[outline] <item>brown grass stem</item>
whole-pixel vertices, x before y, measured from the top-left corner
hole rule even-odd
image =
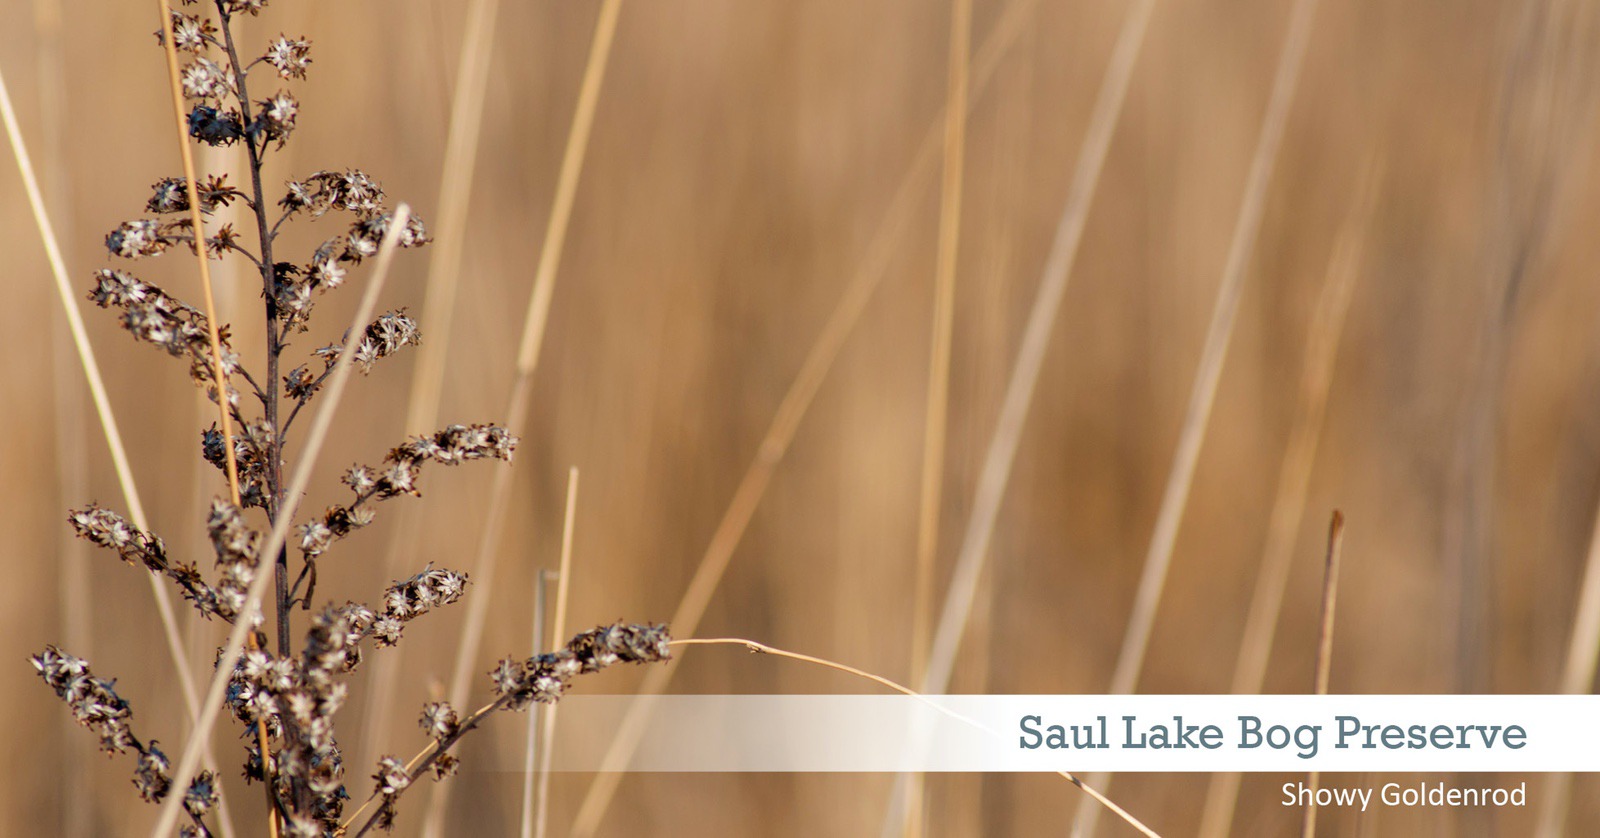
[[[926,667],[931,625],[948,418],[948,402],[956,272],[959,252],[965,148],[966,111],[962,106],[967,97],[973,0],[953,0],[951,14],[941,199],[937,246],[914,575],[911,668],[913,680],[920,679]],[[908,837],[923,834],[923,782],[920,774],[911,783],[902,833]]]
[[[1341,336],[1361,264],[1364,221],[1370,214],[1381,166],[1369,162],[1358,197],[1340,235],[1308,333],[1300,381],[1299,402],[1280,470],[1256,584],[1242,633],[1241,647],[1230,684],[1230,692],[1237,695],[1256,694],[1262,690],[1281,611],[1320,439]],[[1213,774],[1201,818],[1200,838],[1224,838],[1232,832],[1232,820],[1242,775],[1235,772]]]
[[[186,789],[196,772],[199,755],[214,725],[234,669],[265,594],[273,579],[273,559],[284,546],[293,518],[308,485],[313,467],[327,436],[335,412],[348,381],[355,348],[359,344],[372,317],[378,297],[387,280],[399,239],[412,215],[407,204],[397,206],[378,251],[374,273],[363,294],[336,361],[328,377],[296,466],[271,530],[258,555],[257,571],[219,659],[198,717],[171,778],[173,788]],[[182,810],[183,794],[171,794],[164,800],[153,836],[158,838],[170,835]]]
[[[533,375],[537,367],[566,236],[621,9],[621,0],[605,0],[598,16],[563,157],[524,324],[517,359],[515,377],[506,414],[506,427],[514,431],[524,426],[531,397]],[[509,468],[496,470],[473,575],[486,595],[472,598],[468,608],[449,687],[450,702],[458,706],[465,704],[492,597],[486,594],[492,587],[515,472]],[[423,835],[440,836],[451,785],[442,783],[435,789]]]
[[[1264,210],[1266,196],[1310,31],[1316,0],[1297,0],[1255,153],[1252,158],[1244,196],[1194,384],[1132,612],[1125,641],[1112,679],[1111,694],[1125,694],[1135,690],[1186,503],[1236,321],[1245,279]]]
[[[1324,696],[1328,694],[1330,676],[1334,625],[1345,517],[1335,509],[1330,522],[1321,601],[1321,615],[1313,690],[1315,695]],[[1318,771],[1312,771],[1307,775],[1311,801],[1304,809],[1301,833],[1302,838],[1315,838],[1318,807],[1315,802],[1320,779]]]
[[[761,499],[810,404],[883,277],[908,226],[926,179],[931,175],[938,158],[944,121],[942,115],[929,129],[867,247],[859,267],[818,336],[778,408],[688,584],[670,623],[677,631],[692,633],[704,614]],[[625,716],[581,804],[571,835],[588,838],[597,830],[623,776],[613,767],[627,764],[642,735],[656,696],[670,684],[676,666],[669,664],[649,669],[639,689],[639,696]],[[999,63],[1019,36],[1037,0],[1017,0],[1008,7],[974,56],[968,113],[985,90]]]
[[[502,697],[473,711],[460,722],[455,733],[443,741],[433,740],[405,763],[405,774],[410,777],[419,777],[421,773],[427,770],[440,754],[444,753],[467,733],[476,728],[478,723],[503,706],[509,697]],[[338,835],[348,835],[361,816],[379,797],[376,789],[363,803],[342,822]],[[366,820],[354,834],[355,838],[366,834],[376,824],[376,813]]]
[[[588,148],[599,98],[611,52],[621,8],[621,0],[605,0],[599,12],[587,62],[581,82],[573,120],[565,147],[538,264],[517,357],[517,372],[522,377],[531,376],[538,364],[558,269],[564,249],[579,180]]]
[[[1135,691],[1150,640],[1183,517],[1231,340],[1275,165],[1307,47],[1317,4],[1316,0],[1295,0],[1245,185],[1216,300],[1167,481],[1109,689],[1110,694],[1129,694]],[[1080,807],[1073,829],[1073,836],[1092,836],[1099,812],[1090,807]],[[1102,788],[1110,783],[1110,774],[1095,774]]]
[[[949,375],[954,314],[955,277],[959,245],[966,115],[960,104],[966,100],[972,0],[956,0],[952,5],[950,76],[945,112],[943,175],[935,273],[929,369],[922,460],[915,571],[912,668],[914,678],[919,680],[926,666],[928,636],[930,631],[940,504],[948,413]]]
[[[713,645],[734,645],[741,646],[754,653],[786,658],[831,669],[865,679],[907,696],[925,700],[925,695],[879,675],[842,663],[801,653],[784,650],[751,640],[740,638],[694,638],[671,641],[670,646]],[[1158,834],[1125,810],[1069,772],[1055,772],[1082,790],[1094,800],[1113,812],[1142,834],[1154,838],[1159,838]],[[980,724],[930,702],[935,710],[981,728]]]

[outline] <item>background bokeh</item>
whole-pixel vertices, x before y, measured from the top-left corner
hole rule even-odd
[[[1556,692],[1600,492],[1600,239],[1590,230],[1600,204],[1594,157],[1600,10],[1568,0],[1355,0],[1318,9],[1140,690],[1167,693],[1227,691],[1299,395],[1306,336],[1340,239],[1358,244],[1355,281],[1266,689],[1302,693],[1312,684],[1323,535],[1335,506],[1349,518],[1332,675],[1333,692]],[[496,582],[469,592],[493,601],[480,669],[528,648],[535,572],[555,565],[567,468],[581,469],[571,624],[669,618],[793,377],[909,177],[916,200],[886,272],[778,466],[697,635],[744,636],[908,680],[917,504],[939,200],[937,169],[911,167],[945,100],[949,5],[923,0],[788,2],[630,0],[624,7],[581,182],[515,472],[513,509]],[[1047,355],[951,691],[1071,693],[1106,690],[1178,436],[1288,20],[1288,0],[1164,0],[1157,5]],[[0,832],[13,835],[144,834],[155,815],[128,787],[129,760],[102,758],[25,661],[47,643],[69,644],[134,703],[136,728],[178,753],[183,708],[143,572],[70,541],[66,507],[121,502],[15,168],[0,166],[0,532],[0,750],[11,764],[0,787]],[[1111,46],[1132,2],[1037,3],[977,98],[968,126],[940,557],[943,588]],[[108,263],[103,233],[140,213],[151,183],[179,170],[153,4],[6,0],[0,60],[77,284]],[[448,354],[441,421],[503,421],[519,334],[598,2],[501,3]],[[285,31],[315,44],[298,132],[269,166],[270,184],[319,169],[361,168],[433,220],[466,5],[428,0],[277,1],[240,31],[248,46]],[[876,835],[891,781],[881,776],[627,776],[602,835]],[[195,454],[210,413],[182,369],[80,298],[155,528],[182,558],[205,555],[201,508],[223,485]],[[421,500],[395,500],[323,561],[319,596],[372,601],[390,580],[382,561],[400,516],[419,517],[419,561],[471,571],[495,463],[427,471]],[[1059,835],[1083,796],[1055,776],[939,776],[930,782],[929,835]],[[337,471],[400,442],[413,358],[396,356],[351,388],[306,508],[341,498]],[[457,606],[408,630],[394,723],[373,742],[344,741],[352,778],[365,778],[368,753],[412,753],[424,743],[412,714],[448,681],[465,609]],[[505,716],[468,740],[448,819],[452,834],[513,834],[522,778],[477,767],[515,764],[526,718]],[[713,647],[685,651],[672,689],[687,692],[858,692],[870,684],[790,662]],[[1534,827],[1528,810],[1324,812],[1325,835],[1526,835]],[[1119,776],[1111,796],[1166,835],[1193,835],[1206,776]],[[1236,834],[1287,835],[1300,815],[1279,805],[1280,775],[1246,777]],[[220,305],[244,348],[259,334],[259,282],[228,262],[219,272]],[[402,253],[384,307],[421,310],[428,253]],[[357,295],[331,294],[291,354],[336,340]],[[215,737],[239,821],[256,827],[260,797],[237,780],[233,729]],[[183,297],[199,297],[191,260],[174,254],[133,267]],[[558,775],[551,821],[563,835],[591,778]],[[1600,831],[1593,778],[1578,778],[1569,834]],[[184,616],[194,663],[204,672],[222,631]],[[979,47],[1014,0],[978,0],[971,39]],[[627,692],[640,671],[596,675],[579,690]],[[285,235],[291,253],[334,233],[330,219]],[[418,834],[427,791],[402,803],[399,834]],[[359,673],[341,723],[350,738],[366,694]],[[206,152],[202,165],[240,173],[232,155]]]

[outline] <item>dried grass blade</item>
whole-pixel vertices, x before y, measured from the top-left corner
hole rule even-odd
[[[1261,692],[1284,596],[1321,433],[1341,335],[1361,263],[1362,221],[1369,216],[1381,165],[1369,163],[1357,201],[1338,242],[1306,341],[1297,414],[1281,467],[1257,581],[1242,633],[1241,645],[1229,691],[1237,696]],[[1242,777],[1236,772],[1213,774],[1200,822],[1201,838],[1224,838],[1231,833],[1234,807]]]
[[[1235,325],[1243,288],[1266,202],[1266,192],[1272,176],[1310,36],[1317,0],[1295,0],[1247,179],[1222,278],[1165,489],[1109,690],[1112,695],[1134,693],[1146,654],[1187,501]],[[1073,829],[1073,836],[1092,836],[1100,812],[1092,807],[1080,807]],[[1091,778],[1102,788],[1110,784],[1110,774],[1098,773]]]

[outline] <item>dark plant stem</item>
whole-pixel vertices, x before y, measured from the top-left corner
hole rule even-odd
[[[264,406],[268,398],[267,394],[260,386],[241,365],[236,371],[251,387],[258,399]]]
[[[250,99],[247,89],[246,68],[239,58],[231,28],[231,17],[223,0],[215,0],[227,53],[236,78],[240,118],[245,128],[244,143],[248,158],[254,209],[261,256],[260,263],[266,314],[267,366],[266,381],[265,418],[273,434],[273,444],[267,458],[267,479],[269,492],[268,515],[274,518],[282,504],[281,450],[282,444],[278,431],[278,399],[279,359],[282,349],[278,327],[276,284],[272,251],[273,236],[262,183],[262,152],[250,127],[253,122]],[[284,547],[275,558],[276,617],[278,650],[281,657],[291,654],[290,610],[288,606],[287,551]]]
[[[213,838],[214,833],[207,827],[201,819],[191,816],[192,821],[198,830],[200,838]]]
[[[231,16],[223,0],[215,0],[227,55],[235,76],[252,192],[252,210],[257,226],[265,313],[266,365],[264,411],[270,437],[266,468],[268,488],[267,511],[269,518],[275,519],[283,505],[282,462],[283,440],[278,430],[279,408],[278,389],[280,356],[282,352],[274,258],[272,249],[274,234],[262,181],[264,142],[258,147],[247,84],[247,67],[240,61],[231,26]],[[276,634],[279,656],[287,658],[292,656],[291,615],[289,604],[287,547],[282,547],[274,558]],[[291,781],[292,808],[298,813],[306,811],[310,804],[310,792],[301,782]],[[298,734],[292,721],[284,718],[284,740],[293,742]],[[270,775],[265,778],[268,789],[273,787],[273,779]],[[263,767],[267,765],[268,754],[263,753]]]
[[[406,787],[397,791],[392,797],[396,800],[411,788],[415,787],[419,779],[425,776],[440,756],[446,753],[462,738],[477,726],[482,719],[505,706],[512,697],[510,693],[480,708],[462,720],[455,732],[449,736],[430,745],[426,756],[413,768],[408,765],[406,774],[411,781]],[[353,838],[360,838],[368,833],[377,823],[381,810],[369,816],[358,831],[354,833]],[[376,790],[363,805],[362,810],[378,796]]]

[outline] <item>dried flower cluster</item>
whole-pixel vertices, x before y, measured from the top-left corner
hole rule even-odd
[[[378,809],[356,835],[375,827],[387,829],[393,825],[397,801],[419,776],[432,771],[436,780],[453,774],[458,762],[448,750],[487,715],[500,710],[523,710],[535,702],[555,703],[577,675],[596,672],[619,663],[651,663],[671,660],[668,626],[615,623],[576,634],[562,649],[523,660],[504,659],[491,674],[497,699],[464,719],[446,702],[425,704],[419,722],[433,742],[410,766],[392,755],[381,758],[374,776]]]
[[[662,662],[670,659],[669,634],[666,625],[636,625],[615,624],[596,628],[576,635],[565,647],[555,652],[539,654],[521,661],[505,659],[490,673],[496,693],[505,701],[508,709],[524,709],[532,702],[551,703],[558,701],[576,675],[595,672],[620,662],[637,663]]]
[[[70,512],[69,521],[78,536],[100,546],[114,550],[127,564],[141,564],[154,573],[166,576],[178,585],[184,596],[205,616],[218,615],[231,622],[243,600],[234,596],[229,590],[218,590],[207,584],[195,565],[171,562],[163,541],[159,536],[136,528],[117,513],[97,505]],[[238,571],[234,571],[225,578],[236,578]],[[252,566],[244,572],[253,576]]]
[[[362,660],[360,645],[374,625],[375,617],[371,609],[352,603],[326,607],[314,616],[299,658],[278,657],[260,648],[247,651],[236,664],[229,683],[227,702],[236,718],[252,726],[264,726],[270,736],[283,744],[271,757],[277,772],[270,778],[279,799],[297,801],[287,826],[287,834],[319,836],[336,830],[348,794],[344,787],[343,757],[335,738],[333,718],[348,694],[348,685],[338,677],[353,671]],[[266,780],[258,747],[252,742],[248,749],[245,773],[249,779]]]
[[[420,332],[415,321],[400,312],[391,312],[381,316],[368,326],[354,350],[353,361],[364,374],[368,374],[377,360],[389,356],[402,347],[420,344]],[[318,351],[328,369],[332,368],[337,359],[337,351],[328,351],[331,347]]]
[[[424,705],[420,721],[421,726],[434,741],[442,742],[459,732],[460,719],[456,710],[447,702],[432,702]]]
[[[213,501],[206,525],[215,554],[219,580],[215,586],[210,588],[211,598],[209,602],[199,604],[203,614],[210,610],[232,623],[244,607],[248,589],[255,576],[261,539],[261,535],[248,527],[239,508],[221,498]]]
[[[249,422],[237,417],[232,426],[233,436],[232,440],[238,476],[241,505],[246,508],[268,508],[273,470],[282,468],[281,448],[265,418]],[[202,433],[202,457],[220,471],[225,471],[227,451],[221,431],[214,424]]]
[[[503,428],[484,425],[453,425],[428,437],[419,437],[392,450],[385,458],[383,469],[357,465],[346,472],[342,480],[356,496],[349,505],[330,507],[320,520],[300,526],[300,548],[307,557],[320,556],[335,540],[371,523],[372,513],[366,505],[369,500],[382,500],[402,495],[421,496],[416,484],[423,463],[431,461],[446,465],[456,465],[467,461],[488,458],[510,461],[518,439]]]
[[[52,645],[29,659],[40,676],[71,709],[76,720],[99,735],[101,749],[108,754],[124,753],[131,748],[137,755],[134,773],[134,784],[141,798],[148,802],[158,802],[165,798],[173,785],[169,774],[170,762],[154,741],[142,742],[134,734],[129,723],[132,713],[127,703],[115,691],[114,682],[95,679],[87,661],[62,651]],[[193,821],[193,826],[184,828],[187,835],[209,835],[202,820],[215,806],[219,800],[214,776],[209,772],[203,772],[191,782],[183,804]]]
[[[303,180],[288,182],[286,194],[277,204],[285,211],[278,224],[302,211],[314,219],[334,210],[348,211],[356,217],[346,232],[322,243],[305,266],[288,263],[277,264],[279,283],[276,301],[284,320],[284,328],[304,331],[313,305],[312,291],[325,291],[340,287],[347,275],[346,264],[360,264],[362,259],[374,255],[392,220],[392,214],[384,212],[384,193],[378,182],[359,170],[347,170],[343,172],[319,171]],[[430,241],[421,221],[412,216],[397,241],[399,247],[417,247]]]
[[[86,661],[61,651],[53,646],[47,646],[44,651],[30,658],[39,675],[71,708],[78,723],[93,730],[99,737],[101,749],[108,753],[121,753],[136,742],[127,722],[132,713],[127,703],[116,694],[113,683],[94,679]]]
[[[147,212],[160,214],[186,212],[190,209],[186,181],[181,178],[166,177],[152,186],[153,194],[145,206]],[[226,206],[235,199],[242,198],[244,194],[226,184],[226,175],[217,175],[201,179],[197,185],[197,193],[203,213],[213,213],[216,208]]]
[[[394,583],[385,591],[383,611],[374,624],[372,631],[379,646],[394,646],[399,642],[405,624],[435,608],[453,604],[464,594],[467,578],[466,574],[453,571],[428,569],[404,581]]]
[[[377,360],[388,356],[402,348],[419,344],[422,338],[417,323],[402,312],[386,313],[378,318],[364,330],[361,340],[355,344],[352,361],[356,368],[365,375],[370,373]],[[324,364],[323,372],[313,375],[305,363],[290,371],[284,377],[286,396],[300,404],[308,402],[320,389],[333,370],[342,349],[341,345],[331,344],[313,352]]]
[[[122,271],[103,268],[95,273],[96,283],[88,298],[101,307],[121,309],[123,326],[138,339],[162,348],[171,356],[186,358],[190,363],[190,378],[206,389],[214,402],[216,397],[213,367],[211,363],[205,316],[197,309],[172,297],[155,285],[144,282]],[[239,357],[228,347],[225,329],[222,333],[222,358],[225,374],[231,378],[239,369]],[[238,392],[229,387],[229,405],[237,404]]]
[[[509,462],[519,440],[502,426],[460,423],[400,444],[377,466],[352,466],[341,479],[355,497],[298,527],[303,566],[291,583],[288,549],[264,556],[262,531],[285,509],[285,444],[295,419],[333,373],[343,345],[315,349],[284,374],[288,335],[309,330],[314,297],[349,282],[352,270],[377,253],[394,223],[380,183],[359,169],[323,170],[287,183],[283,196],[273,203],[262,186],[266,158],[290,139],[302,115],[300,102],[286,89],[254,100],[249,85],[305,80],[312,60],[309,39],[279,34],[257,55],[240,53],[234,17],[260,14],[267,0],[183,0],[184,7],[209,6],[212,14],[173,12],[171,46],[184,56],[177,85],[188,102],[187,127],[194,141],[245,152],[249,186],[235,189],[222,175],[197,178],[159,177],[143,207],[149,216],[120,223],[104,239],[111,258],[154,258],[182,244],[216,259],[246,258],[260,275],[266,322],[261,374],[255,376],[228,341],[228,325],[209,323],[202,311],[122,269],[99,269],[88,298],[115,312],[131,335],[187,362],[189,376],[227,412],[229,435],[214,425],[201,433],[201,456],[220,470],[236,465],[237,493],[213,501],[204,522],[215,561],[210,573],[172,556],[161,537],[98,503],[72,511],[68,517],[76,534],[175,584],[202,617],[249,623],[251,646],[228,671],[227,707],[247,727],[244,777],[263,783],[278,833],[295,838],[342,836],[353,824],[340,822],[349,794],[334,722],[368,639],[377,647],[395,646],[411,620],[461,599],[468,583],[465,573],[431,567],[387,587],[379,609],[351,602],[324,605],[312,612],[299,644],[294,643],[293,605],[312,611],[317,560],[339,539],[373,521],[372,501],[419,493],[418,481],[425,462],[450,466],[484,458]],[[420,718],[432,744],[412,764],[385,757],[374,776],[379,807],[361,828],[392,824],[397,797],[422,773],[449,776],[457,762],[448,749],[489,711],[557,699],[574,676],[621,662],[667,659],[665,627],[616,625],[580,634],[561,651],[501,665],[494,675],[499,699],[466,717],[445,702],[427,704]],[[135,782],[143,799],[158,802],[175,786],[165,754],[132,734],[130,706],[82,660],[50,647],[32,658],[37,671],[109,752],[136,751]],[[421,341],[419,326],[402,310],[379,316],[350,341],[354,368],[369,374],[377,362]],[[336,212],[348,213],[347,226],[298,261],[274,254],[279,228],[295,218],[311,221]],[[205,823],[223,794],[216,777],[204,772],[184,789],[182,804],[191,817],[185,835],[211,835]],[[191,213],[207,216],[236,205],[246,210],[254,241],[245,242],[228,224],[219,225],[201,243]],[[276,585],[270,638],[264,613],[246,610],[249,589],[260,574],[272,574]],[[418,247],[430,241],[421,221],[412,216],[393,238],[399,247]],[[213,366],[213,350],[221,357],[221,378]]]
[[[277,771],[273,781],[281,798],[288,799],[302,788],[311,799],[289,823],[288,834],[323,835],[336,830],[348,795],[345,789],[343,758],[334,735],[333,716],[343,704],[349,688],[339,677],[354,671],[363,660],[360,644],[370,636],[378,646],[394,646],[404,624],[427,612],[458,601],[466,587],[466,575],[455,571],[430,569],[387,589],[381,614],[356,603],[324,607],[313,619],[301,654],[298,659],[280,658],[260,649],[248,651],[234,667],[226,699],[236,718],[250,725],[264,725],[271,736],[286,743],[272,755]],[[246,766],[246,777],[263,780],[261,757],[252,744]],[[439,725],[453,724],[454,711],[434,709]]]

